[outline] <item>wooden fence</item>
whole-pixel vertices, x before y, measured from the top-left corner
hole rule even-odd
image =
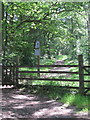
[[[16,66],[19,68],[37,68],[37,71],[31,71],[27,70],[29,71],[24,71],[18,70],[18,74],[17,79],[20,80],[37,80],[52,81],[65,81],[69,82],[67,81],[74,82],[79,82],[79,87],[69,87],[72,88],[79,88],[80,95],[81,93],[82,95],[85,91],[85,89],[89,89],[88,90],[90,89],[89,87],[84,87],[84,83],[86,82],[89,83],[90,81],[90,80],[84,80],[84,76],[90,76],[90,72],[88,70],[90,67],[90,66],[84,66],[83,63],[83,57],[84,56],[80,55],[78,57],[78,63],[80,64],[76,65],[41,65],[37,66],[39,65],[33,66]],[[54,74],[54,73],[59,74],[63,74],[63,73],[68,74],[72,75],[70,74],[75,74],[79,75],[79,79],[61,79],[57,78],[59,79],[53,78],[42,78],[42,75],[40,78],[40,74],[43,73],[50,73]],[[78,68],[78,72],[64,71],[41,71],[40,68],[47,68],[45,67],[51,68],[58,67],[56,68],[61,67],[59,68],[64,67],[69,67],[69,68],[73,67],[77,68],[76,67]],[[37,77],[22,77],[18,75],[22,73],[37,73]],[[87,73],[84,73],[85,70]]]
[[[2,85],[12,85],[17,86],[18,84],[17,76],[18,70],[18,69],[15,64],[15,67],[14,65],[10,63],[9,65],[2,65]]]
[[[32,80],[30,81],[34,80],[38,80],[51,81],[65,81],[69,82],[67,81],[74,82],[79,82],[79,87],[69,87],[72,88],[79,88],[79,90],[80,94],[84,94],[86,88],[88,91],[90,88],[90,87],[84,87],[84,83],[86,82],[89,83],[90,81],[90,80],[86,80],[85,81],[84,76],[90,76],[90,74],[89,70],[90,66],[84,66],[83,63],[83,57],[84,56],[80,55],[78,57],[78,65],[41,65],[37,66],[39,65],[31,66],[6,66],[8,70],[9,67],[15,69],[16,73],[15,74],[15,79],[14,79],[16,83],[17,86],[19,83],[18,81],[21,80]],[[77,79],[61,79],[57,78],[59,79],[55,78],[44,78],[41,76],[39,75],[42,73],[50,73],[55,74],[53,73],[60,74],[64,74],[62,73],[69,74],[75,74],[79,75],[79,78]],[[65,67],[69,67],[69,68],[73,67],[78,68],[78,72],[64,71],[54,71],[56,70],[50,71],[43,71],[39,69],[43,68],[47,68],[45,67],[51,68],[58,67],[56,68],[60,67],[58,68]],[[37,75],[38,76],[34,77],[21,76],[19,75],[23,73],[37,73]],[[22,68],[37,68],[37,70],[35,71],[31,71],[27,70],[29,71],[23,71],[19,69]],[[85,73],[83,72],[86,71]]]

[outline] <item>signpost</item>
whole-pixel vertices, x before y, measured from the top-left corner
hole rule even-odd
[[[35,43],[35,54],[37,57],[37,62],[38,68],[37,66],[38,73],[38,77],[40,77],[40,66],[39,68],[40,62],[40,43],[41,42],[37,41]]]

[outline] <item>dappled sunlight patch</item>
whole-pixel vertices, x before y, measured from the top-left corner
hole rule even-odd
[[[54,100],[49,100],[47,101],[43,102],[45,103],[52,103],[56,101]]]
[[[25,105],[21,105],[13,107],[15,109],[21,109],[25,107]]]
[[[21,100],[25,99],[29,100],[33,100],[35,97],[28,96],[26,95],[16,95],[12,96],[12,98],[17,99],[23,99]]]
[[[29,102],[25,103],[26,106],[31,105],[35,106],[36,105],[40,104],[40,101],[29,101],[31,102],[27,101]]]
[[[35,117],[40,117],[45,116],[46,117],[55,116],[59,115],[58,116],[62,115],[65,116],[71,115],[69,114],[73,113],[73,109],[66,109],[64,105],[60,106],[54,106],[46,108],[41,109],[37,111],[34,111],[36,112],[32,115]]]
[[[42,117],[44,115],[48,114],[48,108],[43,108],[45,109],[41,109],[38,111],[34,111],[36,112],[32,115],[35,117]]]
[[[2,118],[14,118],[15,120],[15,113],[14,113],[11,111],[3,111],[2,116]]]
[[[40,105],[40,101],[28,101],[24,102],[23,100],[23,103],[17,104],[14,105],[13,109],[22,109],[28,107],[26,108],[30,108],[37,105]]]
[[[88,117],[89,113],[88,112],[82,111],[83,112],[78,112],[74,115],[77,116],[81,116]]]

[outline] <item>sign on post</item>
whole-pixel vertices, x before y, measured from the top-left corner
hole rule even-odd
[[[35,46],[35,54],[36,56],[40,56],[40,42],[38,41],[36,41]]]
[[[41,42],[37,41],[35,43],[35,54],[37,57],[37,65],[38,65],[37,69],[38,73],[38,77],[40,77],[40,66],[39,68],[40,62],[40,43]]]
[[[40,47],[40,42],[38,41],[36,41],[35,45],[35,49],[39,49]]]
[[[40,50],[39,49],[35,49],[35,54],[36,56],[40,56]]]

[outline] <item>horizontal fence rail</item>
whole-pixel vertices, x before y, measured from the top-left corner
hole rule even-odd
[[[74,72],[62,71],[40,71],[40,73],[51,73],[64,74],[62,73],[71,74],[79,74],[79,72]],[[18,73],[38,73],[38,71],[18,71]],[[85,76],[89,76],[90,74],[90,73],[88,74],[84,74]]]
[[[7,65],[9,66],[3,66],[6,67],[12,67],[25,68],[34,68],[37,67],[35,68],[40,67],[78,67],[78,65],[40,65],[28,66],[11,66]]]
[[[58,73],[56,74],[60,73],[61,75],[61,73],[72,74],[79,74],[79,72],[63,71],[55,71],[57,70],[53,71],[55,70],[51,71],[40,71],[42,70],[38,71],[41,73]],[[65,67],[69,67],[67,66],[72,67],[78,67],[78,65],[40,65],[40,67],[63,67],[61,66]],[[35,66],[1,66],[4,68],[15,68],[13,67],[18,68],[30,68],[34,67],[32,68],[37,67],[35,68],[39,67],[37,65]],[[18,70],[18,73],[37,73],[39,72],[37,71],[24,71]],[[85,68],[90,68],[90,66],[83,66],[83,69],[87,72],[89,72],[83,75],[90,75],[90,71],[89,71]]]
[[[17,65],[0,65],[0,66],[7,67],[39,67],[37,66],[42,67],[79,67],[79,65],[39,65],[29,66]],[[90,66],[86,65],[84,65],[83,68],[90,68]]]
[[[57,74],[62,73],[75,74],[80,74],[78,72],[74,72],[62,71],[40,71],[40,73],[59,73]],[[18,73],[38,73],[38,71],[18,71]]]
[[[75,79],[62,79],[50,78],[52,79],[48,78],[32,78],[34,77],[30,78],[25,78],[27,77],[23,78],[24,77],[20,78],[17,79],[21,79],[32,80],[39,80],[52,81],[67,81],[76,82],[74,81],[78,82],[80,80],[78,79],[79,80]]]

